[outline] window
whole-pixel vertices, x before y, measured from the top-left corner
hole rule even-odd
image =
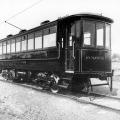
[[[110,25],[108,24],[106,24],[106,29],[104,30],[106,30],[105,34],[106,44],[105,43],[106,47],[106,48],[110,48]]]
[[[94,23],[90,21],[84,21],[83,26],[83,33],[84,41],[84,45],[90,46],[94,46],[95,32],[95,23]]]
[[[33,50],[34,48],[34,34],[29,34],[28,37],[28,50]]]
[[[38,49],[42,48],[42,33],[43,32],[39,31],[35,33],[35,49]]]
[[[97,46],[104,46],[104,24],[100,23],[97,23],[96,26],[96,36]]]
[[[43,46],[44,48],[51,47],[55,47],[56,45],[56,28],[58,27],[55,26],[53,27],[52,27],[49,29],[45,29],[44,31],[43,42]]]
[[[45,35],[43,38],[44,42],[43,41],[43,46],[44,48],[48,47],[52,47],[56,46],[56,33],[52,33],[54,34]]]
[[[15,39],[11,40],[11,52],[15,52],[15,40],[13,40]]]
[[[11,40],[7,41],[7,53],[10,53],[10,41]]]
[[[3,42],[3,54],[6,54],[6,42],[7,41]]]
[[[22,47],[21,50],[24,51],[27,49],[27,35],[22,36],[22,40],[21,38],[22,42],[21,40]]]
[[[2,43],[0,43],[0,55],[2,55]]]
[[[91,34],[89,32],[87,33],[88,32],[84,33],[84,44],[87,45],[91,45]]]
[[[21,49],[20,45],[21,47],[21,37],[17,37],[19,38],[16,38],[16,52],[20,52],[20,47]]]

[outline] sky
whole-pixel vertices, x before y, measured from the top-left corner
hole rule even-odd
[[[120,4],[119,0],[0,0],[0,39],[5,38],[7,35],[12,34],[17,34],[20,30],[15,28],[4,22],[5,21],[6,21],[15,25],[22,29],[26,29],[28,30],[35,27],[39,26],[42,21],[48,20],[52,21],[57,19],[58,17],[62,17],[67,15],[83,13],[84,12],[88,12],[97,14],[101,14],[104,16],[112,18],[114,21],[114,23],[112,25],[112,52],[115,53],[119,53],[120,55],[120,37],[119,39],[120,31]],[[33,7],[30,6],[34,5],[33,6]],[[29,8],[31,9],[26,9]]]

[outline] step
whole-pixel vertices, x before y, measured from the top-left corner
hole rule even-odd
[[[69,85],[57,85],[62,88],[67,89]]]
[[[66,80],[72,81],[71,80],[73,79],[71,78],[65,77],[61,79]]]

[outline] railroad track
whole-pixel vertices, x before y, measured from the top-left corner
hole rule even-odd
[[[69,90],[63,89],[58,93],[53,93],[49,91],[45,90],[44,90],[40,87],[33,85],[26,84],[16,83],[13,82],[8,80],[1,80],[0,78],[0,81],[7,82],[11,83],[12,84],[18,85],[29,88],[39,91],[44,92],[48,94],[57,95],[55,96],[65,97],[76,101],[84,104],[90,104],[101,108],[104,109],[114,112],[119,113],[120,115],[120,98],[110,96],[106,95],[99,94],[95,93],[89,93],[89,94],[85,92],[76,93],[74,92],[70,92]]]
[[[67,92],[69,93],[64,94],[66,93],[63,93],[64,95],[69,96],[73,99],[77,100],[77,101],[85,103],[94,105],[100,107],[104,109],[110,110],[116,112],[120,114],[120,98],[116,97],[114,97],[106,95],[94,93],[91,92],[91,93],[82,92],[78,93],[74,94],[76,93],[71,93]]]

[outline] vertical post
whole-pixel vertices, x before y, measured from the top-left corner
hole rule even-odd
[[[110,90],[112,93],[113,85],[113,80],[111,75],[110,79],[111,77],[110,82]]]
[[[114,70],[112,70],[112,76],[109,78],[111,78],[110,81],[110,90],[112,93],[113,87],[113,76]]]
[[[91,88],[92,93],[93,91],[93,86],[92,88],[91,78],[89,78],[89,84]]]

